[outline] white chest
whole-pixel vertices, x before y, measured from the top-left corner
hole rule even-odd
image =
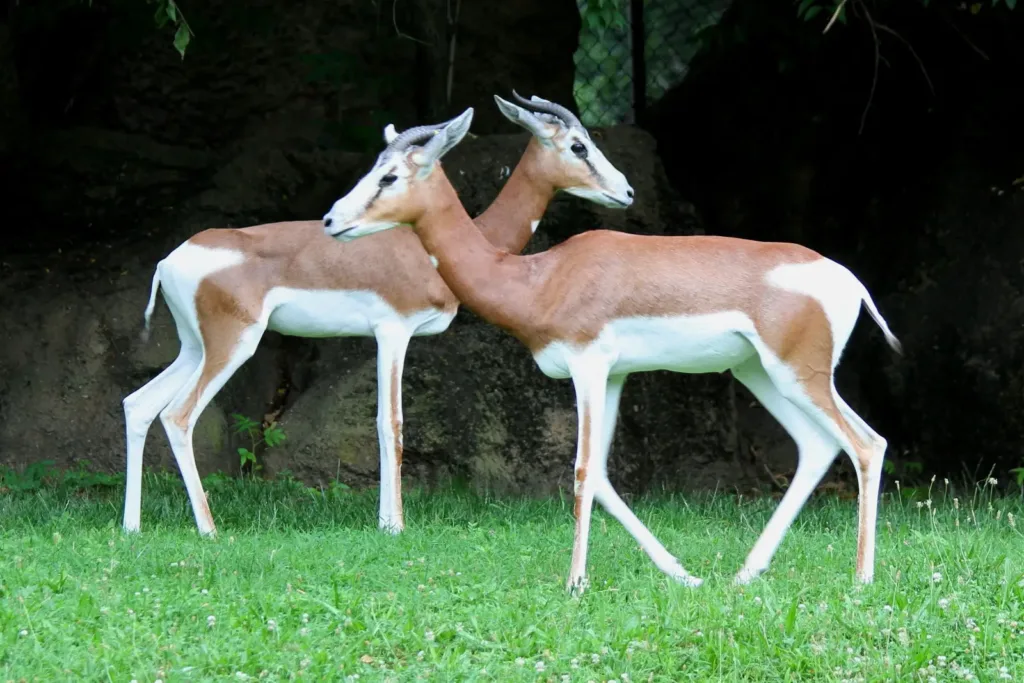
[[[658,370],[668,370],[692,374],[724,371],[750,357],[755,351],[749,340],[750,335],[756,334],[752,321],[744,314],[735,310],[697,316],[645,317],[622,318],[609,322],[595,340],[584,346],[555,341],[533,356],[544,375],[555,378],[571,377],[573,364],[582,358],[597,359],[607,366],[611,375]]]
[[[307,290],[276,287],[267,294],[265,306],[271,311],[267,328],[285,335],[307,337],[372,336],[376,328],[382,325],[401,324],[414,336],[438,334],[446,330],[454,318],[454,314],[431,308],[409,314],[401,314],[375,292],[340,290]]]

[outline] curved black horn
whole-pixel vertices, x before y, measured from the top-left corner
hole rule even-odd
[[[529,109],[539,112],[550,114],[559,118],[570,127],[576,127],[583,128],[582,124],[576,116],[569,110],[565,107],[549,101],[540,102],[526,99],[513,90],[513,96],[519,103]]]
[[[436,132],[446,126],[447,123],[417,126],[406,130],[399,134],[386,148],[390,151],[403,151],[412,145],[431,138]]]

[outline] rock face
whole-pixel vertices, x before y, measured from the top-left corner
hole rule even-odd
[[[123,420],[119,401],[173,360],[178,346],[173,324],[162,303],[157,307],[150,344],[138,344],[137,338],[155,259],[106,254],[102,275],[88,268],[72,281],[45,273],[35,282],[22,271],[8,279],[13,307],[0,347],[0,407],[8,417],[0,425],[0,453],[7,464],[53,459],[63,466],[82,459],[115,471],[123,467]],[[409,483],[430,483],[456,478],[496,491],[542,493],[571,483],[577,419],[571,383],[544,378],[525,349],[511,337],[463,310],[446,334],[414,339],[408,354],[404,382],[405,428],[405,473]],[[236,438],[230,432],[227,414],[237,411],[258,419],[273,406],[281,408],[280,423],[289,439],[263,456],[268,473],[287,470],[312,483],[337,478],[353,485],[371,484],[377,477],[375,346],[371,339],[305,340],[269,333],[257,353],[229,383],[200,419],[195,448],[201,472],[237,471]],[[626,491],[666,486],[672,489],[713,486],[720,480],[735,484],[739,443],[729,379],[653,373],[632,378],[626,388],[613,461],[613,475]],[[656,156],[652,138],[636,128],[622,127],[593,133],[610,159],[630,178],[639,199],[629,211],[613,211],[567,196],[554,201],[528,251],[543,249],[571,235],[596,226],[647,234],[692,232],[700,228],[691,208],[672,194]],[[515,165],[528,139],[525,134],[483,136],[466,141],[446,159],[446,168],[471,214],[479,213],[497,194],[506,169]],[[147,464],[174,467],[158,422],[147,443]],[[262,167],[260,183],[299,164],[295,158]],[[209,190],[190,203],[201,217],[217,190]],[[319,166],[323,160],[310,156],[301,163]]]
[[[137,343],[154,264],[184,239],[202,229],[317,216],[371,163],[387,121],[399,127],[442,119],[470,105],[476,107],[474,134],[446,164],[471,213],[480,211],[498,192],[501,167],[515,165],[527,138],[497,114],[490,95],[517,90],[572,104],[573,61],[580,21],[574,2],[464,3],[456,26],[447,22],[448,3],[434,0],[399,2],[395,16],[382,3],[305,1],[286,3],[215,0],[190,7],[188,18],[197,36],[183,62],[171,46],[169,33],[156,31],[146,3],[80,3],[55,12],[22,2],[0,22],[0,170],[7,195],[5,219],[31,228],[5,247],[0,266],[5,312],[0,344],[0,463],[17,466],[43,459],[123,470],[124,436],[120,401],[173,360],[179,344],[162,301],[148,346]],[[413,483],[460,477],[500,491],[548,491],[571,472],[576,417],[570,384],[545,379],[516,341],[464,311],[446,335],[413,341],[405,377],[406,473]],[[201,472],[238,471],[238,438],[230,432],[230,412],[257,418],[278,407],[289,440],[265,458],[268,473],[288,469],[314,482],[337,477],[356,486],[376,480],[374,343],[363,339],[310,341],[268,334],[255,357],[234,378],[200,419],[195,446]],[[734,448],[734,428],[719,426],[721,381],[649,376],[630,382],[624,399],[619,470],[628,487],[708,482],[729,467],[718,459],[722,448]],[[630,212],[608,212],[571,197],[555,201],[530,249],[541,249],[597,224],[637,232],[695,229],[696,219],[669,191],[650,137],[634,129],[609,130],[602,146],[635,184],[641,199]],[[175,468],[159,424],[150,433],[146,464]],[[653,478],[656,467],[683,454],[675,469]],[[456,45],[454,71],[449,59],[452,36]],[[696,462],[698,475],[682,467]]]

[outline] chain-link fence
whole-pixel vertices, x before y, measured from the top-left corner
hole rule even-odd
[[[667,91],[685,78],[691,60],[700,46],[700,32],[717,24],[732,0],[577,0],[583,22],[578,49],[575,55],[576,75],[574,92],[584,125],[601,126],[638,121],[647,106],[659,100]]]

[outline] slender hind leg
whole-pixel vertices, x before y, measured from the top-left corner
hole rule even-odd
[[[874,526],[877,513],[877,493],[885,444],[874,441],[874,432],[839,398],[834,386],[831,370],[810,372],[806,377],[801,377],[786,363],[772,358],[770,354],[761,353],[761,363],[776,389],[791,403],[797,407],[852,458],[859,474],[860,489],[858,517],[858,533],[857,578],[866,584],[873,580]]]
[[[140,530],[142,465],[144,448],[149,427],[199,365],[202,353],[201,349],[187,341],[183,341],[178,357],[154,379],[123,400],[126,428],[126,487],[123,526],[126,531],[132,532]]]
[[[834,460],[840,449],[839,443],[803,411],[787,399],[773,383],[758,357],[754,356],[732,370],[734,377],[748,388],[767,410],[786,430],[798,445],[798,466],[793,480],[765,528],[747,557],[743,567],[734,579],[737,584],[747,584],[766,570],[794,519]]]
[[[217,533],[196,466],[192,440],[194,428],[203,410],[243,363],[253,355],[266,327],[266,321],[247,325],[236,321],[233,327],[226,324],[217,330],[218,336],[204,339],[203,361],[190,380],[160,414],[188,493],[200,534],[210,536]]]
[[[404,519],[401,488],[401,471],[403,448],[403,422],[401,389],[404,361],[411,335],[403,325],[388,325],[376,329],[375,334],[378,346],[377,363],[378,407],[377,424],[380,454],[379,528],[395,535],[404,529]]]
[[[682,566],[678,559],[669,552],[617,494],[607,476],[606,466],[615,429],[622,391],[627,375],[611,376],[607,382],[604,415],[604,432],[602,442],[602,453],[599,460],[594,462],[594,476],[599,476],[596,486],[595,497],[600,504],[625,527],[659,569],[675,580],[688,586],[695,587],[701,584],[702,580],[689,574]],[[600,470],[596,469],[598,461],[601,465]]]
[[[859,516],[856,569],[858,579],[865,583],[872,583],[873,576],[879,493],[883,463],[887,446],[886,439],[873,430],[863,419],[852,410],[833,388],[835,402],[846,419],[870,445],[870,458],[865,462],[859,452],[857,456],[850,455],[858,475],[859,492],[858,499]]]
[[[126,531],[132,532],[140,530],[142,463],[146,437],[152,423],[201,363],[202,349],[198,334],[176,308],[171,299],[166,301],[175,322],[180,344],[179,356],[155,378],[123,400],[126,430],[126,484],[123,526]]]

